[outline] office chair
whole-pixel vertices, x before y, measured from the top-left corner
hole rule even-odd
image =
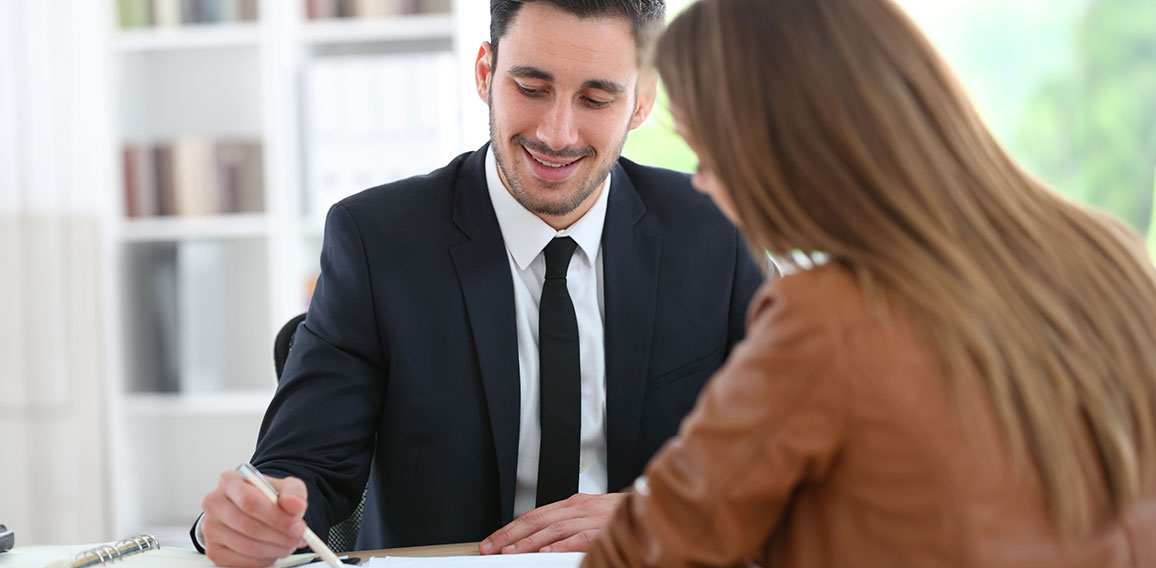
[[[326,543],[333,550],[339,552],[351,551],[355,549],[358,534],[363,514],[367,491],[366,487],[357,507],[347,519],[331,527],[327,536]],[[300,314],[290,319],[279,331],[274,342],[274,363],[277,380],[281,378],[289,353],[294,345],[295,335],[299,326],[305,319],[306,314]]]

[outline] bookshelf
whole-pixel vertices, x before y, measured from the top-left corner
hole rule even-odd
[[[305,310],[318,267],[324,213],[333,202],[358,190],[441,166],[459,153],[478,147],[487,137],[486,109],[473,92],[472,70],[479,43],[488,37],[488,3],[463,0],[106,0],[108,14],[114,147],[107,149],[117,178],[110,182],[111,217],[106,223],[112,271],[110,382],[112,536],[149,532],[168,546],[188,547],[187,531],[199,510],[200,497],[215,486],[217,474],[250,457],[264,409],[275,388],[272,339],[286,320]]]

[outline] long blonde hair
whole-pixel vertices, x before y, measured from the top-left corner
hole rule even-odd
[[[941,360],[954,388],[977,381],[988,393],[1018,464],[1028,457],[1038,473],[1054,520],[1065,533],[1089,531],[1102,510],[1115,517],[1151,489],[1156,468],[1156,274],[1138,238],[1119,221],[1061,198],[1021,169],[992,136],[947,66],[915,25],[890,0],[703,0],[693,5],[671,25],[656,45],[654,58],[674,109],[703,153],[702,159],[727,187],[741,228],[753,247],[784,257],[793,251],[824,251],[855,274],[877,306],[886,303],[903,310]]]

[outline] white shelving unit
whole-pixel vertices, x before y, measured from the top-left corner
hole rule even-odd
[[[217,474],[250,457],[263,412],[275,387],[272,340],[285,321],[306,309],[310,283],[317,271],[323,206],[335,198],[331,189],[319,200],[310,177],[316,141],[307,99],[310,70],[326,64],[445,53],[453,77],[440,77],[442,110],[453,126],[431,159],[442,165],[459,152],[477,148],[487,137],[486,109],[473,92],[472,73],[479,42],[488,37],[488,2],[455,0],[450,13],[399,16],[375,21],[305,19],[304,0],[260,0],[258,21],[158,29],[118,30],[115,0],[103,0],[108,6],[108,22],[115,29],[107,46],[113,77],[114,147],[105,152],[110,160],[120,160],[121,145],[197,137],[261,141],[264,166],[263,210],[259,212],[194,216],[127,217],[123,167],[107,187],[118,212],[106,224],[111,264],[113,336],[109,360],[111,458],[111,538],[145,531],[157,535],[165,545],[188,547],[187,530],[199,511],[200,497],[215,486]],[[377,87],[425,97],[425,85],[381,76]]]

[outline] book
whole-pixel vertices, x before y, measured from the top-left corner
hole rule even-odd
[[[139,193],[138,182],[136,175],[138,167],[137,162],[138,158],[141,153],[140,148],[132,145],[125,145],[122,150],[122,155],[124,186],[124,197],[126,213],[127,217],[137,217],[141,216],[140,206],[137,201]]]
[[[181,25],[182,15],[182,8],[180,0],[154,0],[153,7],[154,25],[157,27],[175,27]]]
[[[423,14],[448,14],[452,12],[452,0],[418,0],[418,5],[417,12]]]
[[[242,20],[241,7],[240,0],[217,0],[217,21],[222,22],[234,22]]]
[[[173,167],[175,186],[175,214],[182,216],[200,216],[216,213],[219,209],[215,175],[213,143],[208,138],[194,137],[184,137],[176,140],[173,146]]]
[[[239,144],[241,153],[241,163],[236,213],[257,213],[265,211],[265,184],[264,151],[263,145],[259,142],[243,142]]]
[[[155,169],[155,153],[151,145],[142,144],[136,147],[135,158],[135,169],[132,175],[134,183],[135,194],[132,200],[135,204],[137,215],[143,217],[151,217],[159,214],[157,187],[157,175]]]
[[[130,29],[151,26],[151,0],[118,0],[118,6],[119,24],[121,29]]]
[[[307,14],[310,19],[331,19],[337,17],[337,4],[336,0],[307,0]]]
[[[240,5],[239,9],[240,19],[243,21],[257,21],[259,18],[259,13],[258,0],[237,0]]]
[[[172,149],[169,145],[159,144],[152,147],[153,157],[154,187],[157,198],[157,215],[172,215],[176,214],[175,183],[173,173],[173,158]]]
[[[353,5],[353,16],[357,18],[366,19],[379,19],[398,15],[400,12],[400,7],[399,0],[354,0]]]

